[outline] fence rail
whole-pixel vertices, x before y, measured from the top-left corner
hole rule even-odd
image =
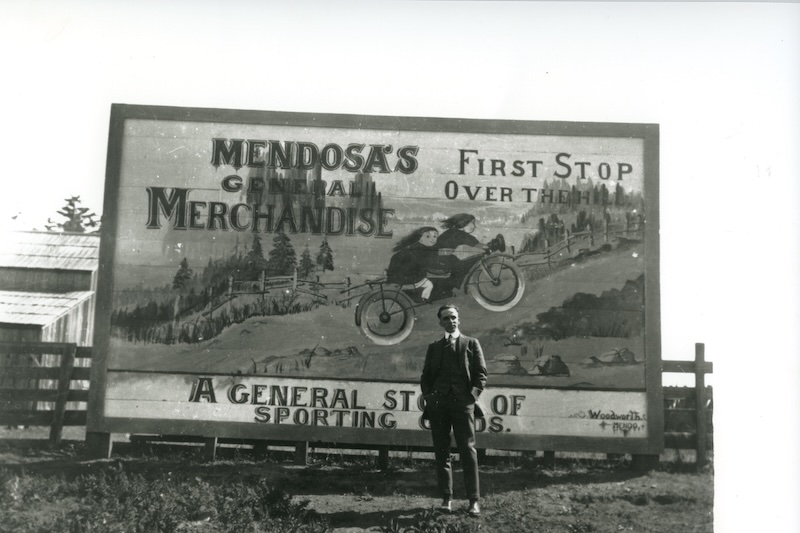
[[[74,366],[76,359],[92,359],[92,348],[62,343],[0,343],[0,426],[50,426],[50,442],[56,445],[60,443],[63,426],[86,426],[86,409],[66,410],[67,402],[88,402],[89,391],[79,386],[79,382],[89,380],[90,368]],[[695,361],[662,361],[662,373],[694,373],[696,387],[663,387],[664,409],[664,447],[671,449],[695,449],[698,468],[706,464],[708,450],[713,448],[713,389],[705,386],[705,374],[713,373],[713,364],[704,360],[704,344],[696,344]],[[209,454],[213,457],[217,443],[226,439],[197,437],[195,441],[206,443]],[[308,447],[307,443],[284,442],[283,446],[297,446],[297,457],[304,457]],[[42,366],[43,355],[57,355],[60,359],[54,366]],[[54,408],[45,410],[38,409],[40,402],[52,402]],[[378,447],[382,457],[387,457],[389,446]],[[48,382],[56,382],[56,388],[42,388]],[[157,441],[157,437],[142,437],[137,440],[147,439]],[[346,445],[355,449],[359,445]],[[178,437],[164,438],[172,441]],[[377,446],[366,446],[373,449]]]
[[[696,464],[699,469],[707,463],[707,451],[713,447],[713,389],[705,386],[705,375],[713,372],[713,363],[705,361],[705,345],[699,342],[695,346],[695,361],[662,361],[662,373],[692,373],[695,377],[695,386],[691,388],[685,387],[663,387],[665,423],[665,447],[679,449],[694,449],[696,453]]]
[[[81,388],[81,382],[88,383],[90,371],[86,366],[75,366],[77,360],[90,360],[92,356],[91,347],[79,347],[73,343],[40,343],[2,342],[0,346],[0,425],[50,426],[50,443],[57,445],[61,442],[62,430],[65,425],[86,425],[86,409],[66,410],[69,402],[87,402],[89,394],[88,388]],[[53,408],[41,409],[41,402],[49,402]]]

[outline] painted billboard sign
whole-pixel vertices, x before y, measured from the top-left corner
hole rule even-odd
[[[481,341],[488,363],[487,418],[478,423],[482,448],[657,452],[660,448],[660,340],[658,302],[658,127],[653,125],[500,121],[304,114],[113,105],[112,109],[101,262],[94,393],[89,422],[89,431],[175,434],[398,445],[429,445],[418,385],[427,345],[441,335],[436,315],[443,302],[459,306],[463,330]]]

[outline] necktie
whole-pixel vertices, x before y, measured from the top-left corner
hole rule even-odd
[[[448,342],[451,348],[455,348],[455,346],[456,340],[454,336],[450,335],[448,337]]]

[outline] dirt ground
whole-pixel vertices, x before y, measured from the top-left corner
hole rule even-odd
[[[427,515],[430,519],[439,500],[436,493],[432,459],[424,454],[393,453],[388,470],[378,470],[376,457],[368,452],[315,451],[306,466],[294,465],[290,450],[274,449],[264,458],[257,459],[249,449],[221,448],[215,463],[202,462],[199,449],[155,447],[134,447],[124,442],[116,442],[111,460],[86,460],[81,440],[66,440],[58,450],[50,449],[37,430],[1,430],[0,435],[0,466],[36,474],[78,475],[122,465],[126,471],[157,475],[168,472],[173,476],[200,478],[214,485],[240,482],[244,479],[265,478],[325,518],[334,532],[405,531]],[[666,533],[713,532],[713,468],[698,473],[678,455],[648,473],[635,472],[624,458],[611,461],[590,458],[560,457],[549,463],[542,457],[504,455],[490,452],[481,466],[482,518],[467,517],[460,469],[455,471],[455,499],[453,514],[441,517],[440,523],[452,526],[452,531],[511,532],[662,532]],[[219,530],[206,521],[182,524],[181,531],[212,532]],[[42,512],[42,506],[58,509],[59,501],[43,502],[33,512]]]

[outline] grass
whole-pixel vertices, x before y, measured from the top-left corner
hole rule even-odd
[[[313,452],[307,466],[294,466],[291,451],[270,449],[266,456],[256,460],[251,449],[220,448],[217,462],[203,462],[199,447],[115,445],[113,460],[83,460],[83,443],[68,440],[59,450],[49,450],[44,441],[0,439],[0,533],[79,532],[270,532],[325,532],[340,528],[355,531],[400,533],[533,532],[564,533],[606,533],[622,531],[712,532],[713,470],[695,473],[692,464],[678,458],[647,474],[632,472],[626,458],[572,457],[560,455],[550,462],[527,454],[491,454],[481,463],[484,517],[476,520],[465,515],[460,471],[456,471],[456,512],[445,516],[431,509],[437,504],[430,454],[393,453],[388,470],[379,470],[374,453],[334,450]]]
[[[153,477],[127,471],[124,463],[111,463],[108,468],[70,478],[63,475],[41,475],[0,470],[0,499],[4,504],[0,512],[0,531],[22,533],[63,531],[76,532],[175,532],[194,523],[207,523],[216,525],[214,531],[229,532],[257,531],[270,532],[320,532],[328,530],[327,523],[313,511],[307,510],[307,502],[294,502],[289,494],[268,484],[267,480],[242,478],[239,482],[215,484],[200,478],[166,472]],[[59,502],[55,509],[52,502]]]

